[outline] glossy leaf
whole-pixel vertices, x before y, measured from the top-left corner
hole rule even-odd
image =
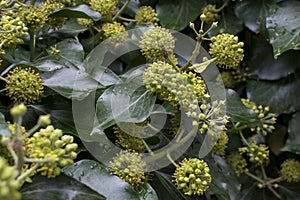
[[[160,20],[160,24],[164,27],[170,29],[176,30],[178,31],[182,30],[189,25],[189,23],[193,21],[199,16],[200,16],[202,8],[205,4],[205,1],[201,0],[191,0],[187,1],[179,0],[162,0],[164,1],[159,1],[159,2],[156,7],[156,11]]]
[[[257,114],[252,110],[245,107],[241,101],[239,96],[234,90],[228,89],[226,92],[226,107],[227,105],[226,110],[227,113],[233,121],[238,122],[244,123],[250,126],[251,127],[256,126],[259,120]]]
[[[266,26],[268,30],[269,34],[270,42],[272,44],[273,48],[274,55],[277,56],[290,49],[300,49],[300,1],[284,1],[280,3],[278,8],[276,8],[276,11],[267,18],[267,22]]]
[[[97,102],[97,106],[96,110],[99,123],[99,128],[104,129],[112,125],[117,121],[122,122],[132,122],[136,123],[144,121],[150,114],[153,108],[156,99],[154,95],[153,95],[140,84],[142,83],[136,83],[133,81],[128,82],[124,82],[123,84],[115,85],[115,87],[107,89],[99,98]]]
[[[297,62],[300,56],[300,51],[290,51],[286,52],[275,59],[273,54],[271,45],[262,37],[252,37],[250,47],[250,53],[248,63],[249,68],[250,66],[250,73],[248,74],[257,76],[261,79],[266,80],[277,80],[281,78],[285,77],[295,72],[296,69],[300,69],[300,62]]]
[[[145,184],[142,188],[141,193],[139,193],[133,189],[130,185],[122,180],[116,176],[112,175],[107,171],[103,165],[98,162],[91,160],[81,160],[73,165],[63,168],[63,172],[67,175],[77,180],[83,184],[100,193],[105,196],[107,200],[114,200],[118,199],[127,200],[158,200],[155,192],[149,184]]]
[[[276,5],[276,3],[282,1],[280,0],[242,0],[244,1],[238,3],[236,7],[235,12],[239,19],[243,21],[244,25],[252,31],[256,33],[261,33],[265,35],[267,35],[266,24],[266,18],[270,13],[270,12],[272,8],[273,10]]]
[[[82,25],[78,24],[77,20],[73,18],[69,19],[60,29],[56,30],[52,30],[50,33],[50,34],[56,36],[57,34],[60,38],[63,37],[72,37],[76,36],[80,33],[83,32],[88,29],[87,27]]]
[[[300,111],[299,111],[294,114],[293,114],[292,118],[289,122],[288,131],[288,138],[287,138],[285,146],[280,150],[284,151],[290,151],[295,153],[300,154],[300,133],[299,135],[300,129],[299,125],[300,123]]]
[[[11,134],[9,130],[6,122],[5,117],[1,112],[0,114],[0,136],[10,136]]]
[[[270,106],[270,111],[278,114],[285,113],[290,113],[300,108],[300,92],[299,88],[300,86],[300,82],[299,77],[300,73],[299,71],[283,79],[276,81],[249,80],[247,83],[247,96],[258,105]]]
[[[39,199],[48,200],[79,200],[83,199],[88,200],[103,200],[107,199],[97,192],[93,190],[81,183],[72,178],[65,175],[61,175],[53,179],[51,179],[38,175],[33,178],[33,183],[25,184],[21,190],[22,200],[41,200]]]
[[[51,17],[60,17],[77,18],[90,18],[96,21],[102,18],[100,13],[93,10],[87,5],[83,4],[76,7],[67,7],[61,8],[53,12],[48,16]]]

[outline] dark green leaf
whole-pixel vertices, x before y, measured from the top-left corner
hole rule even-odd
[[[271,112],[279,114],[284,113],[290,113],[300,108],[300,89],[299,91],[300,83],[299,78],[300,72],[295,72],[295,73],[283,79],[276,81],[247,80],[247,94],[249,98],[257,104],[265,106],[270,106]]]
[[[300,188],[298,183],[284,183],[279,185],[279,192],[283,200],[293,200],[300,199],[300,195],[299,192]]]
[[[220,33],[227,33],[235,35],[236,34],[243,30],[243,25],[241,20],[235,15],[234,8],[234,4],[228,4],[230,5],[226,6],[225,10],[221,12],[221,18],[218,22],[218,26],[211,31],[209,32],[209,36],[211,37]]]
[[[230,167],[225,161],[224,159],[218,156],[212,156],[214,157],[207,158],[204,160],[208,163],[210,170],[210,172],[212,177],[212,181],[209,186],[209,188],[207,192],[216,195],[219,199],[226,200],[224,199],[233,200],[238,200],[237,196],[239,192],[240,186],[240,184],[237,177],[234,172]]]
[[[2,55],[4,59],[10,62],[11,63],[25,62],[29,62],[30,60],[30,53],[31,52],[27,51],[21,47],[19,47],[15,49],[12,49],[16,47],[14,47],[11,49],[7,49],[9,50],[5,53],[7,54]]]
[[[60,17],[77,18],[90,18],[96,21],[102,18],[100,13],[93,10],[87,5],[85,5],[83,4],[76,7],[65,7],[57,10],[53,12],[48,16],[51,17]]]
[[[184,29],[185,27],[189,25],[189,22],[191,22],[195,20],[201,13],[202,8],[205,4],[205,1],[201,0],[191,0],[187,1],[181,0],[162,0],[164,1],[159,1],[159,2],[156,7],[156,11],[160,20],[161,25],[166,28],[180,31]]]
[[[228,89],[227,91],[226,89],[227,96],[226,100],[227,104],[226,110],[227,108],[227,113],[233,121],[238,122],[244,123],[251,127],[256,125],[257,124],[259,120],[257,114],[252,110],[245,107],[241,101],[239,96],[234,90]]]
[[[0,114],[0,136],[10,136],[11,134],[9,130],[6,122],[5,117],[1,112]]]
[[[300,49],[300,1],[284,1],[279,4],[279,8],[277,8],[275,12],[267,18],[267,22],[266,26],[268,30],[269,34],[270,42],[272,44],[273,48],[274,55],[277,56],[290,49]]]
[[[281,78],[285,77],[293,73],[296,69],[300,69],[300,62],[298,62],[300,55],[300,51],[290,51],[286,52],[280,56],[276,60],[273,54],[271,45],[267,43],[264,38],[260,37],[252,37],[250,47],[250,53],[249,57],[248,66],[250,66],[250,75],[257,75],[260,79],[269,80],[277,80]]]
[[[37,176],[33,177],[33,183],[25,184],[21,191],[22,196],[22,200],[42,200],[40,199],[47,200],[83,200],[81,199],[90,200],[103,200],[107,199],[100,194],[81,183],[76,180],[65,175],[60,175],[54,179],[50,179],[46,177],[41,176]]]
[[[55,30],[49,33],[56,35],[57,33],[59,37],[65,36],[63,37],[72,37],[76,36],[80,33],[83,32],[88,29],[87,27],[79,24],[78,23],[76,20],[77,19],[69,19],[60,29],[56,30]]]
[[[300,123],[300,111],[299,111],[294,114],[293,114],[292,118],[289,123],[288,130],[288,137],[285,146],[280,150],[285,151],[291,151],[295,153],[300,154],[300,133],[299,135],[300,129],[299,125]]]
[[[136,123],[144,121],[150,114],[153,108],[156,98],[147,90],[140,83],[136,83],[133,81],[127,82],[117,85],[112,89],[112,88],[107,89],[100,97],[97,102],[97,106],[96,110],[98,119],[100,123],[99,128],[103,130],[108,127],[112,125],[117,121],[122,122],[132,122]]]
[[[243,0],[242,2],[238,3],[235,10],[236,14],[240,20],[242,20],[247,28],[256,33],[261,33],[265,35],[267,35],[266,24],[266,17],[270,14],[270,10],[275,7],[277,2],[282,1],[280,0]]]
[[[104,196],[109,200],[158,200],[157,196],[155,192],[149,184],[145,184],[142,189],[142,193],[140,194],[136,191],[127,183],[122,180],[116,176],[112,175],[107,171],[103,165],[95,161],[89,160],[81,160],[73,165],[63,168],[63,172],[67,175],[79,181],[94,190],[100,193]]]

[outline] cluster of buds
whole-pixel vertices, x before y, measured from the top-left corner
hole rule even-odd
[[[242,68],[238,68],[232,71],[231,73],[233,77],[233,79],[237,82],[245,82],[247,80],[249,69],[248,67],[240,67]]]
[[[282,179],[288,182],[299,182],[300,180],[300,162],[293,159],[286,159],[281,165],[280,176],[281,174]]]
[[[216,21],[219,19],[218,11],[216,7],[216,5],[209,4],[205,6],[202,10],[203,15],[201,19],[205,21],[215,22]],[[206,17],[203,17],[204,16]]]
[[[211,98],[210,97],[207,91],[206,85],[202,78],[201,77],[196,75],[196,73],[194,73],[190,71],[191,72],[183,72],[182,75],[187,78],[188,82],[192,85],[193,89],[195,92],[197,96],[199,101],[205,100],[209,98]]]
[[[44,88],[42,84],[43,81],[40,76],[38,72],[37,74],[33,69],[16,67],[7,75],[6,80],[6,86],[5,86],[7,94],[13,101],[27,103],[27,104],[36,102],[40,99],[43,93],[43,88]]]
[[[47,0],[46,2],[41,4],[40,8],[40,12],[44,13],[48,16],[50,14],[54,11],[60,8],[63,8],[64,6],[64,4],[60,2],[54,2],[51,0]],[[50,18],[47,17],[47,22],[46,20],[47,25],[51,26],[53,28],[60,27],[66,22],[67,18],[60,17]]]
[[[117,22],[112,22],[114,23],[106,23],[102,26],[102,30],[104,33],[103,38],[106,39],[107,39],[108,44],[112,45],[115,47],[121,46],[121,45],[125,44],[128,38],[128,34],[125,29],[125,27],[121,24]]]
[[[221,131],[218,135],[217,142],[214,146],[212,150],[214,154],[224,157],[225,155],[225,149],[227,148],[227,144],[229,139],[228,136],[225,131]]]
[[[19,188],[19,184],[14,178],[17,172],[17,170],[13,167],[9,166],[7,162],[4,158],[0,157],[0,199],[11,200],[17,200],[21,199],[21,195],[18,190]]]
[[[242,175],[240,174],[250,171],[247,168],[247,162],[245,158],[238,152],[232,152],[232,153],[225,157],[227,162],[232,168],[236,174],[238,176]]]
[[[224,88],[234,88],[234,79],[231,72],[225,71],[223,72],[221,72],[220,76],[219,74],[216,80],[218,85],[220,86],[223,85],[226,87]]]
[[[155,27],[154,29],[149,30],[145,32],[140,41],[140,45],[141,51],[143,55],[147,60],[151,62],[160,61],[166,61],[169,56],[173,54],[173,51],[175,47],[175,40],[171,33],[166,29],[164,28],[159,27]]]
[[[44,129],[41,129],[37,132],[33,134],[33,136],[25,140],[26,150],[25,149],[26,154],[29,158],[34,159],[38,161],[44,161],[41,163],[39,163],[39,168],[36,170],[44,176],[48,176],[50,179],[60,174],[60,168],[69,165],[73,164],[73,160],[77,157],[77,153],[75,152],[79,146],[75,143],[73,143],[74,138],[69,135],[64,135],[60,129],[55,129],[51,124]],[[36,162],[31,165],[36,165]]]
[[[19,14],[20,14],[21,18],[26,25],[29,29],[35,31],[41,28],[45,25],[48,18],[48,16],[47,18],[48,13],[43,13],[39,7],[29,6],[27,6],[22,9]]]
[[[118,176],[123,180],[130,184],[131,186],[136,187],[140,186],[144,183],[146,179],[145,168],[146,165],[142,158],[141,154],[134,152],[124,151],[122,151],[110,161],[109,166],[110,172]]]
[[[21,44],[24,42],[23,41],[22,37],[26,37],[28,34],[28,29],[22,21],[20,17],[18,17],[7,15],[4,15],[0,16],[0,50],[2,46],[8,46],[17,44]],[[0,53],[3,54],[3,53],[4,52]]]
[[[145,148],[144,144],[141,138],[135,137],[129,134],[128,134],[121,129],[117,126],[113,126],[115,135],[116,133],[117,140],[117,144],[121,146],[123,148],[129,151],[142,152]],[[133,135],[138,135],[137,133],[133,133]],[[139,134],[141,134],[140,132]]]
[[[159,20],[158,15],[152,7],[148,6],[144,6],[140,7],[135,16],[136,23],[139,24],[150,24],[157,25],[157,24]]]
[[[209,167],[205,161],[197,159],[198,158],[184,158],[179,164],[179,166],[177,166],[173,176],[174,180],[173,180],[175,183],[178,189],[182,190],[185,194],[190,196],[193,195],[197,194],[198,195],[202,195],[208,188],[208,186],[212,179],[211,178]]]
[[[216,36],[213,36],[211,39],[212,43],[210,44],[210,48],[209,52],[214,59],[215,59],[215,63],[220,67],[227,68],[237,68],[239,64],[243,59],[244,55],[244,51],[242,47],[244,46],[244,42],[238,42],[238,37],[230,34],[220,34]]]
[[[260,118],[260,123],[258,124],[256,128],[251,128],[251,131],[256,131],[256,132],[265,136],[269,133],[270,133],[275,129],[274,125],[276,122],[276,118],[274,113],[270,113],[269,105],[264,107],[261,105],[257,106],[256,104],[248,99],[241,99],[243,104],[248,108],[253,110],[258,116],[259,120]]]
[[[260,144],[258,145],[254,143],[252,143],[247,147],[242,147],[239,149],[240,153],[244,153],[247,152],[249,156],[249,161],[253,163],[255,164],[253,165],[260,166],[267,165],[269,162],[269,151],[267,146],[263,144]]]
[[[116,0],[91,0],[90,3],[92,9],[99,12],[103,16],[108,18],[112,18],[114,14],[115,14],[117,9],[117,5],[118,1]]]
[[[88,27],[92,27],[94,25],[94,21],[92,19],[82,18],[77,18],[77,22],[81,25]]]

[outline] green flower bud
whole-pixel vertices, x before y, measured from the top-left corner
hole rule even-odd
[[[7,82],[6,85],[7,95],[13,100],[19,102],[23,102],[26,104],[33,103],[39,100],[41,97],[43,93],[43,88],[44,88],[42,84],[43,81],[39,75],[39,74],[34,72],[34,70],[27,68],[21,68],[17,67],[12,70],[6,78]]]
[[[142,160],[141,154],[125,151],[121,151],[117,156],[113,158],[109,165],[110,172],[118,176],[125,181],[129,183],[132,187],[137,187],[141,185],[145,182],[146,178],[146,176],[144,170],[145,166],[145,162],[143,161]]]
[[[92,9],[96,11],[97,11],[102,14],[102,16],[109,18],[113,18],[111,17],[116,13],[117,5],[118,1],[116,0],[90,0],[90,4]]]
[[[105,41],[109,43],[108,44],[113,46],[116,47],[120,46],[126,43],[126,42],[128,38],[128,33],[127,33],[125,28],[122,24],[115,22],[111,23],[105,23],[102,27],[102,29],[104,32],[103,38],[108,40]]]
[[[77,18],[77,22],[81,25],[88,27],[92,27],[94,23],[95,22],[91,19],[83,18]]]
[[[210,44],[210,48],[209,52],[214,59],[215,59],[215,63],[220,67],[227,68],[237,68],[239,64],[243,59],[244,55],[244,52],[242,48],[245,44],[242,42],[238,42],[238,37],[235,36],[230,34],[219,34],[221,35],[213,36],[211,39],[212,43]]]
[[[176,169],[173,176],[174,180],[173,180],[175,183],[178,189],[182,190],[185,194],[190,196],[190,195],[194,194],[201,195],[207,190],[208,186],[208,185],[211,181],[211,177],[209,173],[209,169],[206,163],[202,160],[200,160],[196,158],[192,158],[188,159],[184,158],[179,164],[179,165]],[[194,173],[190,173],[190,168],[193,168]]]
[[[152,7],[148,6],[143,6],[141,7],[140,7],[135,16],[136,23],[139,24],[150,24],[157,25],[158,20],[159,22],[158,16],[154,9]]]
[[[214,22],[218,20],[219,19],[218,10],[216,9],[216,5],[209,4],[207,5],[202,9],[202,13],[203,13],[201,18],[202,20],[207,21]],[[202,16],[203,15],[205,16],[205,18]]]
[[[243,173],[248,171],[247,167],[246,169],[247,163],[246,159],[239,153],[237,152],[233,152],[225,158],[228,163],[232,168],[237,175],[238,176]]]
[[[26,113],[27,109],[27,107],[22,103],[18,105],[16,105],[10,109],[10,114],[13,116],[22,116]]]
[[[50,115],[49,114],[47,115],[40,115],[39,118],[39,122],[44,125],[48,125],[51,124]]]
[[[223,132],[222,132],[218,134],[218,138],[217,142],[213,148],[212,150],[213,152],[214,153],[218,155],[223,157],[224,155],[225,157],[225,149],[227,148],[227,144],[229,139],[228,136],[225,131]]]

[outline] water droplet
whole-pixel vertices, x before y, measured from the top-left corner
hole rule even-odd
[[[84,172],[83,170],[80,174],[80,176],[84,176]]]
[[[77,166],[79,164],[75,163],[74,162],[74,166]]]
[[[75,175],[71,172],[70,171],[69,176],[73,177]]]

